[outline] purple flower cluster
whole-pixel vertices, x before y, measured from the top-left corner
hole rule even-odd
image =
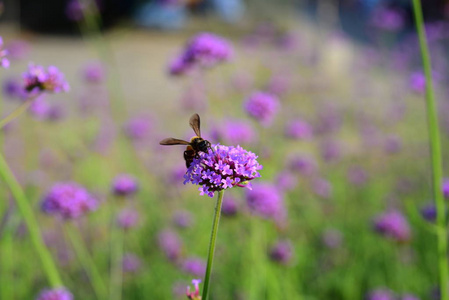
[[[265,126],[269,126],[273,122],[274,118],[278,111],[280,106],[279,101],[277,97],[271,94],[259,91],[252,93],[244,103],[244,108],[248,115],[252,117],[258,121],[261,125]]]
[[[84,66],[83,73],[83,78],[84,78],[86,82],[95,83],[99,83],[103,81],[105,77],[105,69],[103,65],[99,62],[90,62]]]
[[[335,229],[327,229],[323,232],[322,237],[322,242],[324,246],[330,249],[334,249],[339,247],[342,243],[343,238],[342,234],[339,230]]]
[[[278,241],[270,250],[269,255],[271,259],[272,260],[279,263],[284,265],[288,264],[291,260],[293,255],[293,250],[292,245],[290,241]]]
[[[218,129],[216,133],[217,135],[217,139],[223,140],[225,143],[235,145],[248,144],[252,142],[256,139],[256,133],[253,127],[248,122],[241,120],[228,120]]]
[[[298,120],[293,120],[287,123],[285,130],[285,135],[290,138],[292,139],[299,140],[309,139],[313,137],[313,130],[311,125],[303,120],[297,119]]]
[[[151,123],[149,119],[145,117],[136,117],[134,118],[129,120],[125,125],[124,129],[127,136],[134,140],[140,140],[146,138],[151,128]]]
[[[132,228],[136,226],[139,220],[139,212],[133,209],[124,209],[118,214],[117,219],[117,223],[120,227],[124,229],[128,229]]]
[[[284,204],[283,197],[281,193],[273,184],[267,183],[257,183],[259,184],[254,184],[254,188],[252,190],[248,190],[246,194],[246,201],[249,208],[251,212],[264,218],[270,218],[276,221],[283,221],[286,216],[286,210]]]
[[[128,174],[121,174],[117,176],[116,176],[112,184],[112,190],[115,195],[122,196],[129,196],[137,192],[138,190],[138,184],[136,178]]]
[[[374,229],[381,234],[385,236],[393,239],[399,242],[406,242],[410,240],[411,236],[410,226],[408,222],[401,212],[395,210],[391,210],[380,215],[375,218],[374,223]]]
[[[23,77],[25,85],[25,90],[33,95],[34,94],[45,91],[55,93],[68,92],[70,88],[67,82],[64,77],[64,73],[60,72],[58,68],[54,66],[50,66],[46,69],[42,66],[30,63],[28,67],[28,71],[23,74]]]
[[[220,63],[230,60],[233,53],[232,48],[229,42],[223,38],[210,33],[200,33],[192,38],[187,44],[180,56],[176,57],[169,67],[169,71],[171,75],[182,75],[189,72],[196,67],[203,68],[212,67]]]
[[[4,45],[2,37],[0,37],[0,66],[4,68],[9,68],[10,63],[8,59],[6,57],[8,54],[8,50],[4,49]]]
[[[195,289],[192,293],[190,290],[190,286],[187,287],[187,289],[186,294],[188,299],[195,300],[201,300],[201,298],[199,290],[199,285],[201,282],[201,280],[199,279],[194,279],[193,278],[192,283]]]
[[[206,271],[206,264],[204,260],[200,258],[195,257],[191,257],[186,259],[185,259],[181,266],[183,271],[197,277],[203,277]]]
[[[163,230],[158,236],[158,244],[161,249],[169,260],[174,261],[178,259],[181,253],[182,242],[181,241],[176,233],[170,230]]]
[[[376,289],[367,294],[366,299],[367,300],[393,300],[395,299],[394,295],[390,290],[386,289]]]
[[[206,153],[203,152],[199,153],[199,157],[194,159],[191,165],[188,169],[184,177],[185,179],[184,184],[190,182],[196,185],[200,185],[200,195],[206,194],[210,197],[214,197],[214,192],[237,186],[243,187],[248,186],[247,182],[261,176],[258,171],[263,168],[257,161],[257,156],[253,153],[243,149],[239,146],[235,147],[231,146],[213,145],[211,149]]]
[[[122,267],[124,272],[129,273],[134,273],[138,272],[141,266],[141,261],[139,257],[131,253],[127,253],[123,256],[122,263]]]
[[[173,216],[173,221],[175,225],[181,228],[186,228],[191,227],[193,222],[193,218],[191,213],[187,211],[177,211]]]
[[[449,198],[449,178],[444,178],[443,180],[442,187],[442,191],[445,198]]]
[[[67,290],[62,288],[58,289],[48,290],[43,290],[36,299],[37,300],[73,300],[74,298],[72,294]]]
[[[82,186],[74,182],[61,182],[55,184],[44,197],[41,206],[43,211],[50,214],[58,215],[64,219],[74,219],[80,217],[88,212],[96,210],[98,206],[98,201]]]
[[[228,195],[225,195],[223,200],[222,209],[222,214],[225,216],[232,216],[236,215],[238,211],[238,207],[237,203],[234,198]]]
[[[404,17],[400,11],[388,8],[383,7],[376,10],[371,21],[372,25],[380,29],[388,31],[395,31],[399,30],[403,28],[405,22]]]
[[[422,217],[426,220],[430,222],[435,222],[437,216],[437,212],[436,207],[432,202],[432,204],[428,204],[420,208],[420,212]]]

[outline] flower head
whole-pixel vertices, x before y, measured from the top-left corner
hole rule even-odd
[[[177,211],[173,216],[173,221],[175,225],[181,228],[187,228],[191,226],[192,226],[193,220],[192,214],[190,212],[186,211]]]
[[[292,246],[290,241],[278,241],[270,250],[269,255],[271,259],[272,260],[281,264],[288,264],[291,260],[293,255],[293,251]]]
[[[394,300],[395,298],[393,294],[390,290],[386,289],[376,289],[372,291],[366,296],[366,300]]]
[[[232,48],[228,41],[221,37],[210,33],[200,33],[192,38],[187,44],[181,54],[175,58],[169,67],[169,71],[171,75],[182,75],[197,67],[204,68],[212,67],[218,64],[229,60],[232,56]]]
[[[222,127],[218,128],[217,131],[218,139],[222,139],[225,142],[229,144],[248,144],[252,142],[256,139],[256,133],[254,129],[251,124],[245,121],[241,120],[229,120],[224,123]]]
[[[136,117],[132,119],[131,119],[125,124],[125,128],[124,129],[127,136],[134,140],[140,140],[146,137],[147,137],[148,134],[151,128],[151,122],[148,118],[144,117]]]
[[[261,176],[258,171],[263,168],[257,161],[257,156],[253,153],[245,150],[239,146],[235,147],[231,146],[213,145],[206,154],[204,151],[199,153],[198,158],[195,158],[184,176],[185,179],[184,184],[189,182],[200,186],[199,190],[201,195],[207,194],[209,197],[213,197],[215,192],[230,188],[236,186],[245,186],[247,182]]]
[[[181,253],[182,242],[181,241],[178,236],[174,231],[169,230],[165,230],[161,232],[160,232],[158,236],[158,244],[169,260],[174,261],[178,259]]]
[[[90,62],[84,66],[83,73],[84,80],[87,82],[94,83],[98,83],[103,81],[105,77],[105,69],[103,65],[99,62]]]
[[[195,289],[192,293],[190,290],[190,286],[187,287],[187,291],[186,294],[188,298],[188,299],[195,300],[201,300],[201,296],[199,294],[199,285],[201,282],[201,280],[199,279],[194,279],[193,278],[192,283]]]
[[[308,139],[312,138],[313,134],[313,132],[312,128],[310,124],[302,120],[298,119],[291,121],[287,123],[285,130],[285,135],[291,139],[300,140]]]
[[[47,290],[43,290],[36,299],[37,300],[73,300],[74,298],[72,294],[67,290],[62,288],[58,288],[60,289]]]
[[[134,273],[138,272],[141,266],[141,260],[135,255],[131,253],[127,253],[123,256],[122,263],[122,267],[124,272],[130,273]]]
[[[181,266],[183,271],[191,274],[194,276],[203,277],[206,271],[206,264],[204,260],[196,257],[191,257],[186,259],[185,259]]]
[[[2,37],[0,37],[0,66],[4,68],[9,68],[10,63],[8,59],[6,57],[8,54],[8,50],[5,49]]]
[[[236,202],[233,197],[228,196],[230,195],[225,195],[223,200],[222,209],[222,214],[225,216],[233,216],[237,214],[238,210],[238,206]]]
[[[268,126],[272,123],[274,118],[278,111],[280,106],[279,101],[277,97],[271,94],[262,92],[255,92],[251,94],[244,104],[244,108],[248,114],[259,122],[264,126]]]
[[[323,232],[322,237],[322,242],[324,246],[330,249],[334,249],[339,247],[342,243],[342,234],[339,230],[335,229],[328,229]]]
[[[112,190],[115,195],[122,196],[129,196],[137,192],[138,188],[138,184],[136,179],[132,176],[128,174],[121,174],[117,176],[116,176],[112,184]]]
[[[442,191],[445,198],[449,198],[449,178],[444,178],[443,180],[442,187]]]
[[[30,63],[27,71],[23,75],[26,91],[33,94],[39,92],[45,91],[55,93],[68,92],[70,88],[67,82],[64,77],[64,73],[60,72],[58,68],[54,66],[50,66],[46,69],[42,66]]]
[[[374,221],[374,229],[381,234],[385,236],[393,239],[399,242],[406,242],[411,239],[411,234],[409,225],[406,219],[401,212],[396,210],[392,210],[384,213],[376,217]]]
[[[432,203],[421,207],[420,210],[421,216],[426,220],[430,222],[435,222],[437,215],[437,213],[436,206]]]
[[[129,229],[134,227],[137,225],[139,218],[139,213],[137,210],[131,209],[124,209],[118,214],[117,219],[117,223],[121,228],[125,229]]]
[[[286,216],[286,211],[284,206],[283,197],[281,193],[273,184],[267,183],[260,183],[254,184],[253,190],[247,190],[246,197],[246,201],[249,208],[253,213],[267,219],[273,219],[277,221],[282,221]]]
[[[43,211],[50,214],[58,215],[65,219],[74,219],[80,217],[88,212],[96,210],[98,206],[98,201],[82,186],[74,182],[61,182],[54,185],[44,197],[41,206]]]

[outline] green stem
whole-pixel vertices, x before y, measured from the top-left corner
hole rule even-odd
[[[28,99],[19,106],[8,115],[0,121],[0,129],[1,129],[10,122],[12,121],[20,115],[27,109],[28,109],[36,97],[33,97]]]
[[[68,228],[65,225],[65,231],[67,236],[68,236],[76,254],[83,268],[88,274],[91,283],[97,298],[101,300],[106,298],[107,293],[107,289],[105,284],[91,256],[81,238],[78,229],[72,226],[72,228]]]
[[[202,300],[207,300],[210,282],[210,278],[212,267],[215,249],[216,240],[221,212],[222,204],[223,200],[224,190],[218,192],[217,202],[215,208],[215,215],[213,223],[210,242],[209,249],[207,265],[202,296]]]
[[[42,238],[38,222],[31,206],[27,199],[25,194],[14,176],[2,154],[0,154],[0,175],[10,189],[19,210],[22,215],[27,227],[32,243],[40,258],[45,273],[52,287],[55,288],[62,286],[62,281],[59,274],[53,259]]]
[[[416,27],[418,34],[422,60],[426,81],[426,98],[427,116],[430,144],[432,168],[433,190],[437,212],[437,230],[438,252],[438,258],[440,286],[441,300],[449,300],[449,291],[447,287],[449,276],[448,269],[447,246],[447,237],[446,218],[444,198],[442,192],[442,160],[439,129],[438,116],[436,108],[431,69],[431,61],[429,53],[426,34],[424,28],[424,22],[420,0],[412,0]]]
[[[124,233],[122,228],[113,228],[111,234],[112,232],[111,249],[111,272],[110,291],[110,295],[109,299],[114,300],[122,300],[122,291],[123,269],[122,265],[123,257],[123,243]]]

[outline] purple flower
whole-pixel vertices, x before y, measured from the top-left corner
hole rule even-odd
[[[396,153],[400,151],[402,147],[402,141],[400,137],[395,135],[391,135],[386,138],[384,147],[386,152],[392,154]]]
[[[287,163],[288,167],[293,171],[299,173],[303,175],[308,176],[312,175],[316,173],[318,168],[317,163],[313,158],[306,155],[299,154],[294,156],[290,157]]]
[[[291,242],[289,241],[283,240],[285,241],[279,241],[270,249],[269,253],[270,259],[281,264],[288,265],[286,264],[290,263],[293,255],[293,248]]]
[[[249,208],[251,212],[264,218],[269,218],[273,219],[277,221],[283,221],[286,216],[286,210],[284,206],[284,202],[283,197],[281,193],[273,184],[267,183],[259,183],[254,185],[252,190],[247,190],[246,197],[246,201]]]
[[[136,178],[128,174],[120,174],[114,178],[112,185],[112,190],[115,195],[120,196],[128,196],[132,195],[138,191],[138,183]]]
[[[4,49],[4,45],[2,37],[0,37],[0,66],[4,68],[9,68],[10,63],[8,59],[6,57],[8,54],[8,50]]]
[[[436,207],[432,202],[432,204],[428,204],[422,207],[421,206],[420,212],[422,217],[426,220],[430,222],[435,222],[437,216],[437,212]]]
[[[61,182],[55,184],[44,197],[41,206],[43,211],[50,214],[58,215],[64,219],[73,219],[78,218],[87,213],[96,210],[98,206],[98,201],[82,186],[74,182]]]
[[[118,214],[117,219],[117,223],[120,227],[124,229],[128,229],[132,228],[136,226],[139,220],[139,213],[137,210],[131,209],[124,209]]]
[[[445,198],[449,198],[449,178],[444,178],[443,180],[442,187],[442,191]]]
[[[158,236],[158,244],[161,249],[169,260],[174,261],[178,259],[181,253],[182,243],[178,236],[174,231],[169,230],[165,230],[161,232],[160,232]]]
[[[28,55],[30,51],[30,47],[29,43],[23,40],[12,40],[14,41],[9,41],[6,47],[6,49],[8,52],[9,57],[16,60],[21,59]]]
[[[412,90],[412,91],[417,93],[422,94],[425,92],[426,84],[426,79],[424,73],[420,71],[419,71],[412,73],[410,76],[410,87]]]
[[[43,290],[36,299],[37,300],[73,300],[74,298],[72,294],[67,290],[63,288],[58,288],[60,289],[47,290]]]
[[[297,140],[310,139],[313,137],[313,130],[311,125],[303,120],[297,119],[298,120],[293,120],[287,123],[285,130],[285,135],[290,138]]]
[[[277,175],[276,180],[276,184],[279,189],[283,191],[288,191],[292,190],[297,186],[298,182],[298,178],[292,172],[288,171],[282,171]]]
[[[278,74],[271,77],[266,88],[268,92],[278,96],[281,96],[285,94],[289,89],[291,85],[291,81],[290,79],[291,77],[284,74]]]
[[[334,249],[339,247],[342,243],[342,234],[339,230],[335,229],[328,229],[323,232],[322,237],[322,242],[324,246],[330,249]]]
[[[405,294],[401,296],[400,300],[420,300],[417,296],[410,294]]]
[[[396,210],[392,210],[377,216],[374,220],[374,229],[379,233],[387,237],[395,240],[399,242],[408,242],[411,238],[411,233],[410,228],[408,222],[401,212]]]
[[[273,122],[274,118],[278,111],[280,106],[278,98],[274,95],[262,92],[253,92],[244,103],[244,108],[248,114],[259,122],[264,126],[269,126]]]
[[[228,61],[232,56],[232,48],[228,41],[221,37],[210,33],[200,33],[195,36],[188,42],[180,56],[175,58],[169,67],[169,71],[171,75],[182,75],[197,67],[202,68],[207,68],[212,67],[220,63]]]
[[[72,21],[80,21],[84,18],[84,14],[85,6],[82,2],[84,2],[81,0],[70,0],[67,4],[65,9],[65,13],[68,19]]]
[[[324,161],[328,162],[332,162],[340,160],[341,154],[340,144],[338,143],[334,140],[328,140],[324,142],[323,142],[321,146],[321,155]]]
[[[86,64],[83,69],[83,77],[86,82],[95,83],[99,83],[103,81],[105,77],[105,69],[102,63],[98,62],[91,62],[87,64]]]
[[[148,136],[148,134],[151,128],[151,123],[149,119],[145,117],[136,117],[132,119],[131,119],[125,124],[125,128],[124,129],[127,136],[134,140],[139,140],[143,139]]]
[[[40,95],[33,101],[29,108],[29,112],[35,117],[38,119],[43,120],[47,119],[49,115],[51,110],[51,106],[47,100],[45,99],[44,95]]]
[[[390,290],[386,289],[376,289],[367,294],[366,299],[367,300],[395,300],[395,298],[393,294]]]
[[[238,211],[238,207],[236,202],[234,198],[228,195],[224,196],[222,207],[222,214],[225,216],[232,216],[236,215]]]
[[[316,195],[326,199],[330,197],[332,193],[332,185],[326,180],[322,178],[318,178],[313,181],[313,189]]]
[[[127,253],[123,256],[122,263],[122,267],[124,272],[129,273],[134,273],[138,272],[141,266],[141,262],[140,258],[135,255],[131,253]]]
[[[400,11],[385,7],[381,7],[374,12],[371,22],[372,25],[380,29],[388,31],[397,31],[403,28],[404,24],[404,17]]]
[[[349,182],[357,186],[360,186],[366,183],[368,179],[368,175],[366,171],[360,167],[357,167],[355,166],[350,168],[349,167],[347,175]]]
[[[54,66],[50,66],[46,69],[42,66],[30,63],[28,67],[28,71],[23,74],[23,77],[25,86],[24,89],[32,95],[36,93],[45,91],[55,93],[68,92],[70,88],[66,80],[65,82],[64,74],[60,72],[58,68]]]
[[[206,194],[210,197],[214,197],[214,192],[219,191],[236,186],[242,187],[247,186],[247,182],[261,176],[258,171],[263,168],[257,161],[257,156],[253,153],[245,150],[239,146],[235,147],[231,146],[213,145],[211,149],[206,153],[203,152],[199,153],[199,157],[194,159],[187,171],[184,177],[185,179],[184,184],[190,182],[196,185],[200,185],[200,195]]]
[[[192,215],[190,212],[186,211],[177,211],[173,216],[173,221],[175,224],[176,225],[181,228],[187,228],[191,226],[193,222]]]
[[[13,99],[17,99],[21,100],[26,98],[26,93],[23,88],[21,80],[20,80],[16,78],[7,78],[3,83],[3,91],[4,95],[8,97]]]
[[[199,290],[199,285],[201,282],[201,280],[199,279],[193,279],[192,282],[193,285],[195,290],[192,293],[190,290],[190,286],[187,287],[187,289],[186,294],[188,299],[195,300],[201,300],[201,298]]]
[[[252,125],[245,121],[241,120],[227,120],[217,131],[217,138],[224,141],[226,143],[235,145],[248,144],[256,140],[256,133]]]
[[[203,259],[202,259],[195,257],[192,257],[185,259],[181,266],[183,271],[197,277],[203,277],[205,273],[206,269],[206,264]]]

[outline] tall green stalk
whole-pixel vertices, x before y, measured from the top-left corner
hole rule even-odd
[[[421,4],[420,0],[412,0],[416,27],[418,35],[420,47],[423,66],[426,79],[426,97],[427,117],[430,141],[431,158],[432,166],[433,190],[437,212],[437,223],[438,259],[441,300],[449,300],[449,292],[447,286],[449,278],[448,268],[447,247],[447,233],[445,208],[445,204],[442,189],[442,160],[439,128],[438,117],[435,100],[432,78],[431,61],[429,53],[426,35],[424,28],[424,23]]]
[[[211,234],[208,257],[206,272],[204,281],[204,285],[202,295],[202,300],[207,300],[210,282],[210,278],[214,256],[216,240],[221,213],[224,191],[224,190],[219,191],[215,208],[215,214]]]
[[[8,186],[17,204],[17,206],[25,222],[33,245],[41,261],[45,273],[52,287],[55,288],[62,286],[62,281],[53,259],[42,238],[38,222],[31,206],[24,192],[14,176],[2,154],[0,154],[0,175]]]

